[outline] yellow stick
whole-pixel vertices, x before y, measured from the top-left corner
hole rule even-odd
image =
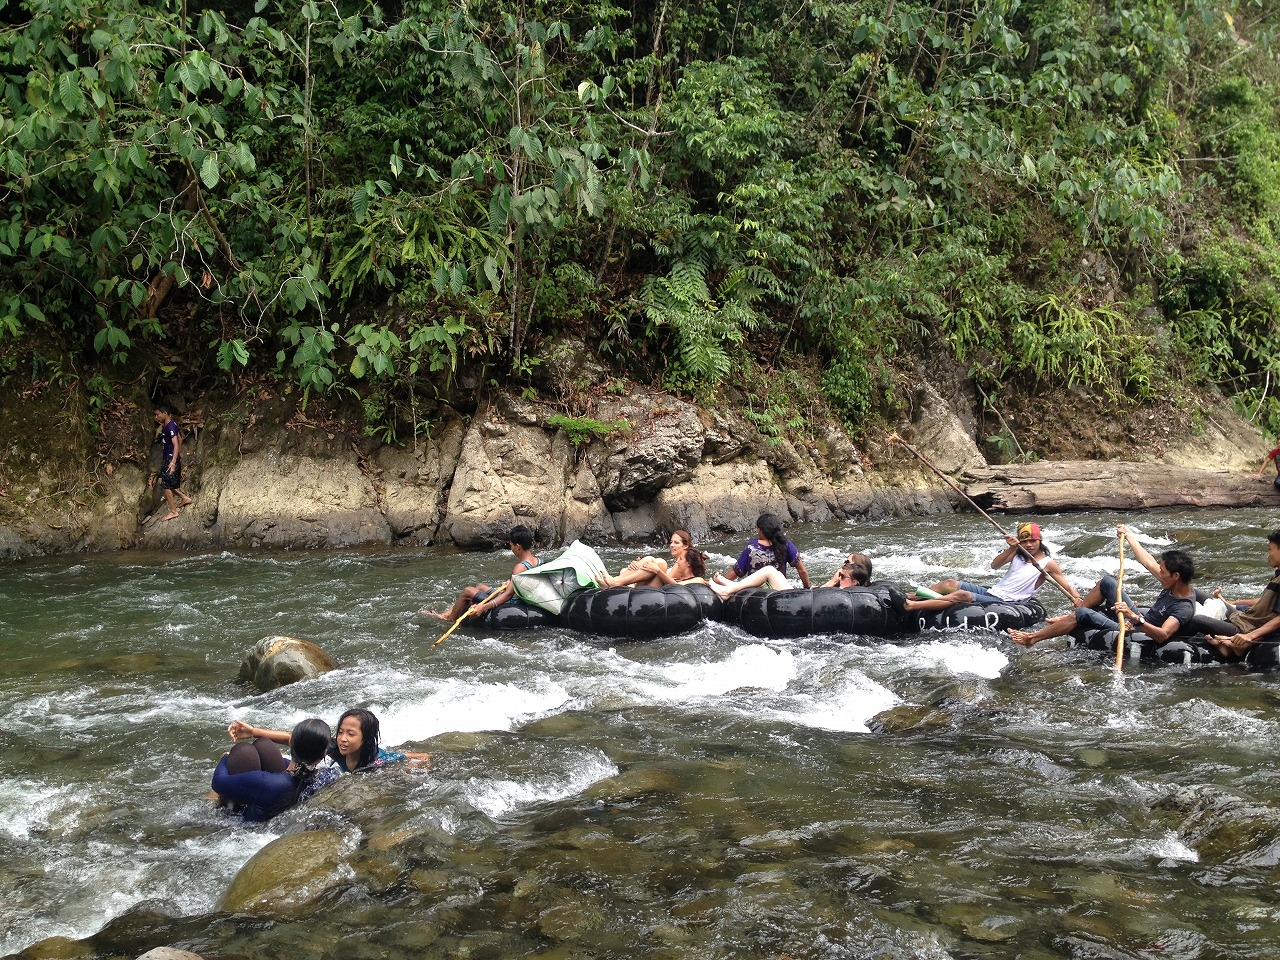
[[[465,618],[471,615],[473,608],[469,607],[440,637],[440,638],[433,643],[433,647],[440,645],[443,641],[455,631]]]
[[[466,618],[474,613],[477,605],[473,604],[454,622],[438,640],[433,643],[433,647],[437,646],[443,642],[447,637],[451,635]],[[512,585],[509,579],[501,585],[496,591],[491,592],[489,596],[493,596],[496,593],[500,593]]]
[[[1116,646],[1115,671],[1122,671],[1123,667],[1124,644],[1127,621],[1126,617],[1118,614],[1119,626]],[[1117,577],[1117,604],[1123,603],[1124,573],[1124,552],[1125,536],[1122,532],[1118,537],[1119,567]]]

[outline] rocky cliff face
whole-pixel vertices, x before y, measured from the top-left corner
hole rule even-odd
[[[949,512],[960,498],[900,448],[882,440],[858,450],[841,430],[829,428],[815,441],[762,437],[749,421],[730,410],[707,410],[665,393],[639,391],[601,400],[594,418],[622,428],[573,440],[549,422],[556,409],[509,394],[493,394],[471,418],[447,411],[436,418],[431,435],[408,447],[385,445],[345,432],[339,424],[311,422],[292,404],[264,393],[217,415],[208,411],[186,434],[184,489],[196,499],[176,520],[163,522],[158,490],[148,489],[146,464],[91,454],[57,430],[39,429],[55,418],[33,411],[23,432],[20,416],[0,428],[0,556],[8,558],[83,550],[158,549],[326,548],[365,545],[449,543],[471,548],[503,543],[512,524],[534,527],[541,543],[650,541],[680,527],[697,537],[750,530],[765,510],[800,521]],[[955,476],[987,466],[963,417],[963,407],[922,381],[902,433],[942,471]],[[1255,430],[1220,411],[1212,429],[1164,452],[1171,462],[1255,469],[1267,447]],[[136,436],[150,437],[150,410],[134,409]]]

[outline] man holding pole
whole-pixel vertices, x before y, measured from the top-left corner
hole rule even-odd
[[[1077,590],[1068,580],[1043,544],[1039,524],[1025,521],[1017,527],[1017,537],[1006,536],[1007,547],[991,561],[992,570],[1010,566],[997,584],[989,588],[976,584],[949,578],[932,586],[929,591],[943,596],[929,599],[908,598],[905,607],[907,611],[937,610],[958,603],[994,604],[1020,602],[1033,596],[1049,577],[1077,607],[1083,602]]]
[[[1161,645],[1173,638],[1195,614],[1195,594],[1191,584],[1194,574],[1194,562],[1185,551],[1170,550],[1163,553],[1158,561],[1130,535],[1126,525],[1117,525],[1117,532],[1131,547],[1134,558],[1160,581],[1163,589],[1144,615],[1133,608],[1126,592],[1117,598],[1117,579],[1109,575],[1099,580],[1072,613],[1050,620],[1045,627],[1035,631],[1010,630],[1009,635],[1016,643],[1029,647],[1045,639],[1087,629],[1118,630],[1122,616],[1135,637],[1146,637]]]

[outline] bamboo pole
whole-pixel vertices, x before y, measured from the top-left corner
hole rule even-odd
[[[899,443],[928,467],[963,498],[971,507],[988,521],[1007,539],[1010,535],[999,523],[980,507],[956,484],[914,447],[896,433],[889,433],[887,439],[891,442]],[[1074,604],[1075,600],[1064,587],[1047,574],[1040,562],[1019,544],[1017,548],[1020,554],[1029,562],[1056,588]]]
[[[1117,588],[1116,601],[1117,605],[1123,602],[1124,581],[1125,537],[1124,533],[1118,533],[1118,543],[1119,565],[1117,576]],[[1118,615],[1119,623],[1116,646],[1115,661],[1115,671],[1120,672],[1123,668],[1124,644],[1127,620],[1124,614]]]

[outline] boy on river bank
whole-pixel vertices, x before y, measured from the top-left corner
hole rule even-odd
[[[182,475],[181,451],[183,442],[182,433],[172,406],[165,402],[155,404],[154,418],[160,429],[160,436],[163,446],[159,480],[169,511],[161,518],[162,522],[177,519],[181,509],[191,504],[193,500],[181,489]]]

